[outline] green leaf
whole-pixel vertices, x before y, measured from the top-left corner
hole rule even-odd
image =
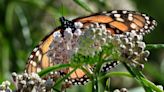
[[[100,80],[110,77],[115,76],[124,76],[132,78],[132,75],[130,73],[126,72],[110,72],[108,73],[104,76],[101,77]]]
[[[24,36],[25,42],[29,47],[32,43],[32,41],[30,37],[31,37],[30,34],[30,27],[29,29],[27,18],[24,13],[22,9],[18,4],[15,9],[15,11],[18,17],[20,24],[22,28],[23,38]]]
[[[65,68],[70,66],[70,64],[60,64],[50,67],[47,68],[38,73],[38,75],[42,77],[43,76],[47,74],[52,71],[59,70],[57,69]]]
[[[15,2],[10,2],[7,7],[5,17],[5,23],[7,31],[10,31],[11,32],[13,28],[13,22],[14,24],[13,20],[13,17],[15,9],[15,8],[17,5],[17,3]]]
[[[148,80],[144,78],[142,78],[143,82],[153,89],[155,92],[164,92],[159,88],[155,85],[155,84]]]

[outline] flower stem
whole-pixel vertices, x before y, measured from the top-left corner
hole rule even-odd
[[[131,77],[132,79],[132,75],[130,73],[124,72],[112,72],[108,73],[104,76],[101,77],[100,80],[113,76],[122,76]]]
[[[92,84],[92,92],[98,92],[98,83],[97,76],[95,76],[93,81]]]
[[[146,49],[157,49],[164,48],[164,44],[147,44],[146,47]]]
[[[146,92],[154,92],[152,91],[160,92],[164,92],[162,91],[155,85],[151,82],[145,78],[145,77],[139,70],[135,69],[134,69],[130,67],[125,63],[124,64],[124,65],[130,73],[131,75],[132,73],[132,75],[135,79],[141,83],[144,88]]]

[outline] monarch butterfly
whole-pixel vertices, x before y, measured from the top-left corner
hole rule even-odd
[[[64,62],[53,61],[53,64],[52,61],[45,53],[49,51],[50,44],[53,40],[53,36],[52,38],[54,32],[58,31],[60,32],[62,36],[64,30],[69,27],[70,29],[71,27],[72,31],[76,30],[74,23],[75,22],[80,22],[85,26],[95,22],[100,24],[104,24],[106,26],[107,30],[111,32],[113,34],[119,34],[133,30],[143,34],[148,32],[153,29],[156,24],[156,21],[152,18],[148,16],[145,14],[133,11],[121,10],[113,10],[113,11],[98,13],[88,16],[78,18],[74,19],[71,21],[67,20],[63,17],[60,18],[61,24],[62,25],[58,27],[43,39],[40,43],[40,44],[35,47],[28,59],[27,65],[26,66],[26,70],[25,70],[27,73],[38,72],[45,68],[52,66],[58,63],[62,63]],[[84,83],[88,81],[88,78],[85,73],[81,69],[77,69],[70,75],[69,80],[71,80],[71,83],[74,84],[86,84]],[[65,73],[66,74],[70,72],[73,68],[71,68],[71,67],[67,69],[62,71],[62,72],[60,70],[60,73]],[[117,62],[114,62],[114,63],[106,65],[106,66],[102,68],[105,70],[104,68],[108,68],[110,65],[110,68],[117,64]],[[51,74],[54,76],[58,76],[59,75],[55,72]],[[90,68],[88,67],[83,67],[88,69]]]

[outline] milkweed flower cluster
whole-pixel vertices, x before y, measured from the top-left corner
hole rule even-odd
[[[103,48],[103,46],[111,45],[114,47],[110,50],[115,49],[119,56],[121,57],[117,58],[117,61],[125,62],[132,65],[136,67],[138,67],[138,66],[142,68],[144,67],[142,63],[144,63],[144,61],[147,61],[147,57],[149,56],[149,51],[145,50],[146,45],[145,44],[143,41],[143,33],[137,32],[139,31],[134,30],[120,34],[114,34],[109,30],[107,30],[106,26],[101,24],[95,23],[85,26],[81,23],[79,22],[75,22],[75,24],[76,30],[74,31],[70,28],[66,28],[62,34],[60,31],[53,32],[55,33],[53,35],[54,39],[49,48],[50,49],[48,53],[46,54],[53,60],[51,61],[56,61],[53,63],[69,63],[70,59],[74,56],[73,55],[77,53],[86,56],[94,56],[96,52],[101,52]],[[113,59],[112,55],[110,55],[110,58]],[[116,64],[119,62],[115,63]]]
[[[0,85],[0,92],[12,92],[12,91],[9,86],[10,86],[11,83],[9,81],[5,81],[1,83],[3,84]]]
[[[79,39],[78,43],[77,41],[78,45],[78,53],[82,54],[83,55],[90,55],[94,56],[96,52],[98,52],[102,51],[102,46],[106,44],[107,40],[110,39],[111,33],[109,32],[107,32],[107,30],[105,26],[104,25],[100,25],[97,23],[93,23],[95,24],[92,24],[86,27],[85,28],[83,31],[84,32]]]
[[[149,55],[150,54],[148,50],[145,50],[146,45],[144,41],[143,43],[143,36],[142,34],[138,34],[135,30],[130,31],[132,32],[127,32],[122,34],[116,35],[114,36],[113,41],[112,41],[115,47],[117,47],[120,53],[120,57],[121,57],[119,60],[119,61],[128,63],[136,67],[138,67],[138,66],[142,68],[145,66],[141,63],[144,63],[144,61],[147,61],[147,58]]]
[[[112,34],[110,30],[107,30],[105,26],[101,24],[95,23],[96,24],[92,24],[86,27],[83,32],[84,32],[79,39],[78,44],[78,53],[82,54],[83,55],[95,55],[96,52],[101,52],[103,48],[103,46],[113,46],[113,48],[107,50],[115,51],[113,53],[116,53],[120,56],[115,60],[114,57],[112,57],[112,52],[108,57],[111,59],[113,59],[116,61],[112,63],[110,62],[108,62],[102,66],[102,71],[108,71],[112,68],[117,64],[118,64],[118,61],[125,62],[135,67],[139,67],[142,68],[144,67],[143,62],[144,64],[146,60],[147,62],[147,58],[149,55],[150,54],[148,50],[145,50],[146,45],[143,41],[144,34],[139,32],[135,30],[129,31],[131,32],[126,32],[122,34]]]
[[[52,90],[51,91],[54,82],[51,79],[45,80],[39,77],[38,74],[34,73],[30,74],[25,73],[21,74],[16,74],[15,72],[13,73],[12,74],[13,82],[15,85],[16,90],[15,88],[15,90],[11,90],[10,85],[11,83],[8,81],[1,82],[3,83],[0,86],[0,92],[51,92]]]
[[[51,92],[51,89],[53,85],[53,81],[51,79],[45,80],[39,77],[38,74],[35,73],[29,74],[26,73],[20,74],[19,75],[15,73],[12,73],[12,75],[13,81],[16,87],[16,91],[19,92]]]

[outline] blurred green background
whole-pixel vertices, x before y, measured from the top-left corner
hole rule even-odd
[[[156,19],[158,25],[155,30],[150,33],[151,34],[146,35],[145,39],[144,39],[146,43],[156,44],[160,44],[164,43],[164,9],[164,0],[0,0],[0,83],[7,79],[11,79],[11,72],[15,72],[20,73],[24,71],[25,66],[28,56],[32,50],[39,42],[39,41],[56,27],[60,25],[59,21],[59,17],[64,16],[69,19],[70,19],[91,14],[91,11],[97,13],[95,12],[107,11],[115,9],[136,10],[140,12],[143,12],[151,16]],[[164,85],[164,49],[150,49],[151,54],[147,63],[143,71],[146,76],[149,79],[157,85]],[[112,88],[120,88],[125,87],[130,88],[134,88],[138,86],[134,80],[135,79],[121,78],[112,78],[113,82],[112,83]],[[122,69],[121,65],[116,71]],[[80,89],[81,91],[85,90]],[[76,90],[78,89],[73,89]]]

